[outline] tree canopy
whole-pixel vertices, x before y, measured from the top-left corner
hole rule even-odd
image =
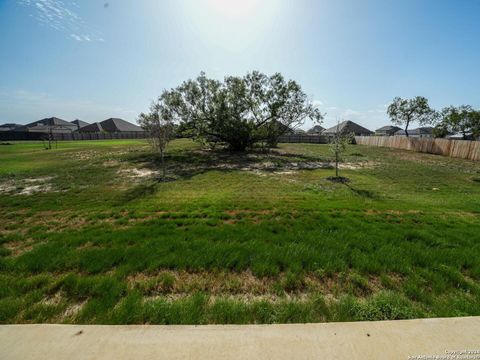
[[[462,134],[463,139],[466,139],[470,134],[476,137],[480,136],[480,111],[476,111],[470,105],[462,105],[457,107],[451,106],[444,108],[441,113],[441,119],[436,128],[436,132],[443,134],[458,133]]]
[[[174,123],[179,124],[181,129],[194,138],[207,143],[221,142],[233,150],[243,150],[259,142],[263,142],[274,146],[279,136],[303,124],[306,119],[310,119],[319,124],[323,119],[323,114],[313,104],[295,81],[286,79],[279,73],[270,76],[254,71],[242,77],[228,76],[222,81],[210,79],[203,72],[195,79],[186,81],[176,88],[164,91],[155,103],[159,109],[159,113]]]

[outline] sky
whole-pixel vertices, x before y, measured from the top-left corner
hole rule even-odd
[[[480,0],[159,0],[0,0],[0,123],[13,122],[23,124],[53,115],[68,120],[81,119],[90,123],[116,116],[135,123],[138,113],[148,110],[150,102],[164,91],[204,71],[211,77],[221,79],[227,75],[243,75],[249,71],[258,70],[268,74],[280,72],[286,77],[297,81],[315,104],[326,114],[323,126],[333,126],[337,120],[352,120],[372,130],[390,123],[385,109],[394,97],[426,96],[434,108],[465,104],[480,108]],[[307,122],[303,128],[309,128],[313,124]]]

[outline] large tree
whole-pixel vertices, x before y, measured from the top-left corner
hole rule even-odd
[[[162,114],[176,123],[181,124],[183,129],[187,129],[191,136],[205,142],[221,142],[233,150],[243,150],[259,142],[274,144],[279,136],[303,124],[306,119],[310,119],[317,123],[321,122],[323,115],[313,104],[295,81],[287,80],[279,73],[270,76],[254,71],[243,77],[229,76],[222,81],[207,78],[203,72],[195,79],[186,81],[177,88],[163,92],[157,102],[162,110]]]
[[[409,136],[408,129],[412,122],[417,122],[421,125],[425,125],[433,122],[438,114],[429,106],[428,101],[425,97],[418,96],[412,99],[403,99],[399,97],[394,98],[393,102],[388,106],[387,113],[394,124],[399,126],[403,126],[407,137]]]

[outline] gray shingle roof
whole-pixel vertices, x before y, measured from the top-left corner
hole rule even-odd
[[[0,126],[0,131],[21,131],[25,130],[25,126],[23,125],[18,124],[14,123],[6,123],[1,125]]]
[[[45,133],[49,132],[64,133],[68,133],[76,130],[76,125],[62,119],[55,117],[50,117],[52,118],[47,118],[36,121],[25,125],[26,131],[33,132],[45,132]]]
[[[102,124],[95,122],[97,123],[93,123],[80,128],[78,131],[82,133],[92,133],[103,132],[104,130],[101,125]]]
[[[100,123],[104,131],[111,132],[143,132],[144,130],[140,127],[131,123],[128,122],[122,119],[116,118],[110,118],[105,120]]]
[[[387,131],[397,131],[402,129],[400,127],[388,125],[389,126],[384,126],[376,130],[376,132]]]
[[[77,129],[79,129],[88,125],[90,124],[86,122],[79,119],[75,119],[77,120],[71,121],[71,123],[76,125],[77,127]]]
[[[411,135],[432,135],[433,133],[434,128],[432,127],[420,127],[420,128],[409,130],[408,129],[408,134]],[[405,131],[404,130],[400,130],[396,132],[395,135],[405,135]]]
[[[317,125],[311,128],[311,129],[306,132],[310,134],[320,133],[324,131],[325,129],[325,128],[319,125]]]
[[[27,124],[26,127],[31,128],[29,127],[42,126],[54,126],[70,128],[75,128],[75,125],[69,122],[59,118],[55,117],[50,117],[52,118],[46,118]]]
[[[337,133],[337,131],[338,131],[345,134],[352,133],[356,135],[368,135],[373,134],[373,132],[351,121],[348,120],[338,124],[338,129],[337,129],[337,125],[323,131],[323,134],[331,135]]]

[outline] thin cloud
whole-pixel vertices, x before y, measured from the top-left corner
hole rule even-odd
[[[67,99],[43,92],[33,92],[20,89],[14,90],[4,89],[0,89],[0,124],[4,122],[9,122],[28,123],[39,119],[43,117],[56,116],[69,120],[79,118],[89,122],[100,121],[110,117],[119,117],[134,122],[140,111],[112,104],[98,103],[97,101],[89,99]]]
[[[322,101],[323,106],[320,108],[326,112],[325,118],[321,125],[327,128],[334,126],[339,121],[350,120],[360,124],[361,125],[372,130],[390,123],[390,121],[386,113],[386,109],[388,105],[384,105],[384,104],[364,109],[355,109],[343,107],[337,104],[333,104],[327,101]],[[311,128],[316,124],[309,120],[308,119],[302,127],[305,131]]]
[[[74,8],[79,8],[79,5],[74,1],[70,1],[67,3],[61,0],[16,0],[22,5],[31,9],[32,13],[29,15],[42,25],[63,33],[75,40],[81,42],[104,41],[101,34],[91,28],[74,10]]]

